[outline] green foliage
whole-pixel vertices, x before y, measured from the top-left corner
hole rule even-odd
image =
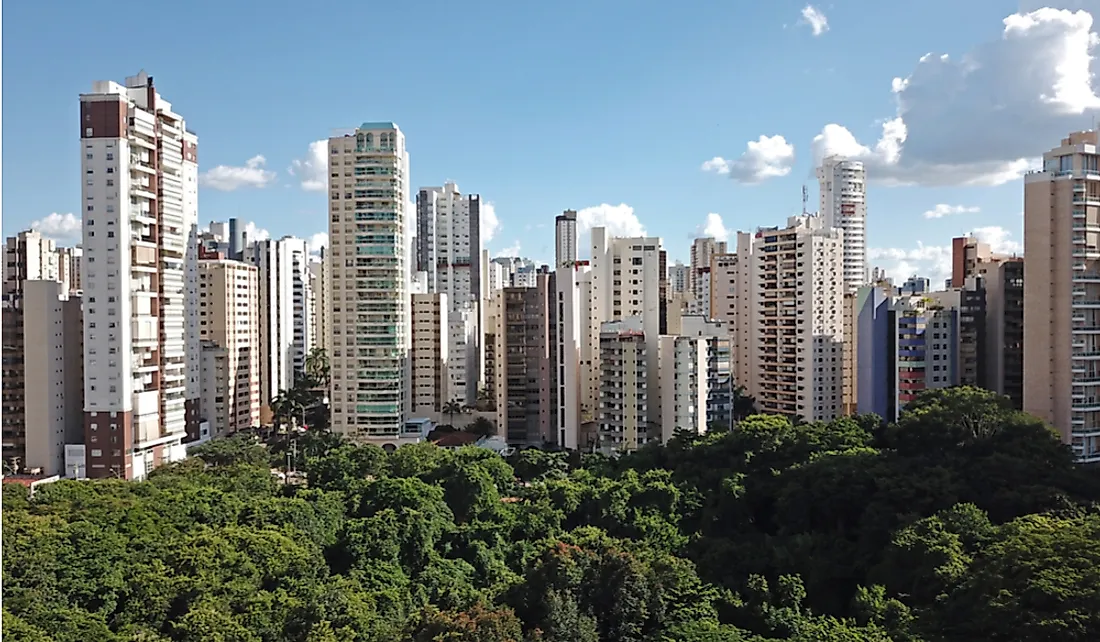
[[[145,481],[58,482],[41,487],[31,499],[23,487],[5,486],[3,520],[3,633],[6,639],[35,642],[122,641],[346,642],[451,641],[496,642],[767,642],[772,640],[918,642],[1100,639],[1100,479],[1096,470],[1077,467],[1050,429],[989,393],[962,388],[924,393],[895,426],[871,416],[795,425],[782,416],[740,416],[735,429],[679,437],[619,458],[525,450],[506,459],[474,446],[450,452],[426,442],[388,453],[374,446],[354,446],[322,431],[278,437],[266,447],[244,436],[210,441],[186,461],[159,469]],[[303,485],[277,483],[268,466],[285,460],[289,452],[309,480]],[[306,368],[323,376],[321,353]]]

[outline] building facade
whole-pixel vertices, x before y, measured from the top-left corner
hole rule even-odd
[[[551,324],[549,304],[552,299],[549,275],[541,274],[535,287],[507,287],[497,293],[499,314],[496,318],[494,363],[497,425],[511,446],[540,445],[555,442],[552,404],[554,396],[551,374]]]
[[[280,239],[268,239],[254,242],[245,249],[244,255],[248,262],[256,267],[259,296],[260,352],[260,401],[262,406],[268,406],[273,399],[294,386],[297,374],[304,371],[306,358],[313,346],[311,339],[312,320],[310,314],[312,300],[310,262],[308,243],[303,239],[288,236]]]
[[[239,261],[224,259],[200,260],[200,337],[203,342],[205,355],[208,351],[213,359],[213,368],[203,368],[201,417],[209,422],[212,435],[228,434],[260,426],[262,349],[260,327],[261,308],[258,268]],[[198,432],[188,435],[191,440],[200,439]]]
[[[1024,239],[1028,275],[1023,284],[1024,310],[1024,410],[1047,421],[1058,430],[1082,462],[1100,462],[1100,302],[1100,156],[1097,131],[1072,133],[1057,146],[1043,155],[1043,169],[1025,176]]]
[[[117,433],[117,444],[88,450],[88,476],[139,479],[155,466],[185,457],[182,440],[199,421],[200,347],[198,330],[197,201],[198,190],[197,137],[187,129],[184,120],[155,90],[152,77],[142,72],[122,83],[95,81],[90,93],[80,95],[80,115],[84,275],[84,423],[87,440],[100,431]]]
[[[449,320],[450,306],[446,293],[420,293],[411,295],[412,325],[412,343],[411,347],[412,361],[412,417],[439,420],[446,404],[452,399],[449,387],[449,370],[447,361],[450,353],[448,345],[450,324]]]
[[[644,323],[636,317],[601,323],[599,338],[600,352],[599,397],[596,420],[597,449],[605,453],[630,452],[649,442],[660,439],[660,430],[656,420],[650,421],[649,361],[647,343],[643,329]]]
[[[408,391],[411,374],[409,355],[411,326],[409,284],[411,279],[410,214],[406,209],[409,198],[409,158],[401,131],[393,122],[371,122],[329,138],[329,266],[331,270],[332,342],[331,368],[332,430],[350,438],[393,447],[420,438],[407,433],[405,420],[411,404]]]
[[[828,156],[816,170],[819,183],[820,215],[824,220],[825,227],[840,229],[843,233],[843,276],[845,292],[854,292],[868,281],[866,238],[866,174],[862,161],[849,160],[839,156]]]

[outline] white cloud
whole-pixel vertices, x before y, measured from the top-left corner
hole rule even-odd
[[[245,226],[243,231],[246,239],[246,243],[249,241],[260,241],[270,239],[270,234],[266,229],[260,228],[253,222],[249,221]]]
[[[242,188],[264,188],[274,183],[277,177],[275,172],[265,169],[266,158],[261,155],[256,155],[246,161],[244,166],[236,166],[218,165],[200,175],[199,179],[200,185],[221,191],[232,191]]]
[[[610,236],[631,237],[645,236],[646,232],[645,228],[635,214],[633,208],[625,203],[617,205],[603,204],[582,209],[577,212],[578,227],[580,232],[587,232],[596,227],[606,227]]]
[[[31,229],[57,241],[79,243],[82,237],[82,219],[71,213],[55,213],[50,214],[43,218],[32,222]]]
[[[494,258],[501,257],[520,257],[521,247],[520,243],[517,239],[512,245],[502,249],[495,254]]]
[[[308,240],[309,246],[309,250],[311,254],[319,254],[322,249],[328,246],[328,232],[320,232],[312,235]]]
[[[727,241],[730,232],[725,226],[721,215],[716,213],[708,213],[705,222],[700,231],[702,237],[712,237],[719,241]]]
[[[811,29],[814,36],[819,36],[829,30],[829,25],[826,16],[817,8],[808,4],[801,10],[801,22],[808,25]]]
[[[1093,64],[1092,52],[1100,40],[1092,31],[1093,17],[1087,12],[1045,8],[1006,17],[1001,39],[980,45],[956,60],[946,55],[926,54],[907,77],[893,79],[892,89],[897,105],[896,116],[882,123],[882,133],[874,146],[863,145],[843,125],[827,124],[813,142],[815,161],[833,153],[864,160],[871,179],[893,184],[950,185],[998,185],[1017,178],[1034,165],[1034,160],[1069,132],[1082,129],[1100,109],[1100,100],[1092,86]]]
[[[323,191],[327,189],[328,179],[328,140],[319,140],[310,143],[306,158],[294,160],[288,170],[289,174],[299,179],[301,188],[307,191]]]
[[[971,213],[976,213],[980,211],[980,208],[975,206],[968,206],[941,204],[938,204],[932,209],[924,212],[923,216],[927,219],[936,219],[958,214]]]
[[[889,276],[898,284],[911,276],[916,275],[929,278],[934,289],[942,288],[946,279],[950,277],[952,266],[952,245],[928,245],[918,242],[914,248],[869,248],[868,259],[874,265],[884,268]],[[995,226],[974,228],[970,233],[962,236],[972,236],[989,245],[993,252],[999,254],[1023,254],[1023,244],[1012,238],[1012,233],[1003,227]]]
[[[491,241],[495,236],[500,227],[500,223],[495,211],[495,207],[492,202],[486,201],[481,203],[480,208],[480,233],[482,244]]]
[[[788,143],[782,135],[767,136],[761,135],[757,141],[748,141],[746,150],[737,160],[727,160],[721,157],[715,157],[702,164],[702,170],[728,175],[735,181],[750,184],[758,183],[770,178],[786,176],[791,170],[795,159],[795,147]]]

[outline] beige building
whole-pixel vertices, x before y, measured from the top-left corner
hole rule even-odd
[[[798,416],[807,421],[830,420],[842,412],[843,386],[844,262],[843,231],[825,227],[822,217],[800,216],[789,219],[787,228],[761,228],[752,240],[752,303],[750,341],[740,343],[742,348],[753,346],[749,362],[757,377],[753,394],[760,412]],[[744,350],[738,357],[744,361]]]
[[[445,405],[452,397],[449,390],[447,360],[448,356],[449,322],[450,305],[446,293],[423,293],[412,295],[412,344],[411,348],[412,370],[412,418],[428,418],[439,421]],[[460,399],[458,403],[464,403],[465,399]]]
[[[551,322],[549,309],[551,286],[548,275],[539,273],[536,287],[507,287],[497,292],[499,315],[495,316],[494,341],[494,371],[498,430],[511,446],[553,444],[555,425],[552,420],[554,392],[551,376]]]
[[[649,420],[649,375],[647,345],[642,321],[635,316],[623,320],[602,323],[599,336],[600,348],[599,400],[596,416],[598,449],[604,453],[633,451],[647,442],[660,440],[659,427]]]
[[[258,271],[256,267],[239,261],[224,259],[205,259],[199,261],[200,287],[200,332],[203,348],[201,414],[209,423],[212,435],[226,434],[260,425],[260,365],[261,357]],[[188,434],[190,440],[201,438],[200,434]]]
[[[1074,132],[1043,156],[1043,169],[1025,176],[1024,238],[1028,278],[1023,283],[1024,325],[1024,386],[1023,409],[1054,425],[1082,462],[1100,462],[1100,155],[1096,131]]]
[[[330,343],[331,334],[329,323],[330,316],[328,267],[326,248],[321,247],[320,256],[311,258],[308,264],[309,274],[309,312],[310,344],[311,350],[315,348],[322,348],[331,356]]]
[[[41,474],[83,477],[85,462],[81,457],[66,461],[66,446],[84,444],[83,415],[83,356],[81,299],[77,296],[70,297],[60,282],[52,280],[28,280],[23,283],[23,334],[25,342],[22,356],[24,364],[25,442],[22,471],[41,469]],[[120,434],[103,431],[90,434],[88,448],[101,449],[121,443]]]
[[[411,374],[409,350],[411,329],[410,298],[411,260],[409,226],[413,224],[413,213],[406,211],[409,201],[409,157],[402,132],[393,122],[369,122],[328,139],[329,239],[330,294],[332,339],[331,369],[332,431],[350,438],[392,448],[421,439],[419,428],[406,426],[406,417],[411,405],[409,393]]]
[[[57,249],[58,278],[63,285],[63,290],[69,293],[79,293],[83,290],[82,279],[82,270],[81,263],[83,259],[83,250],[79,247],[63,247]]]
[[[676,430],[680,429],[700,434],[707,432],[709,379],[708,363],[710,338],[705,336],[661,336],[659,340],[659,360],[660,364],[659,393],[661,397],[661,439],[666,443],[673,437]]]

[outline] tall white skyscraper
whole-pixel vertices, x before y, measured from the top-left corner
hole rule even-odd
[[[152,77],[142,72],[120,84],[109,81],[95,81],[91,93],[80,95],[82,201],[84,266],[84,365],[85,430],[88,444],[88,477],[142,478],[155,466],[185,457],[182,440],[189,431],[197,433],[201,356],[198,328],[197,207],[197,137],[186,129],[185,122],[155,90]]]
[[[449,400],[465,404],[475,404],[482,377],[481,365],[483,309],[482,246],[480,235],[480,197],[476,195],[462,195],[456,183],[448,182],[442,187],[425,187],[418,191],[416,201],[416,270],[427,273],[428,292],[446,294],[449,305],[449,335],[447,363],[449,373],[448,392],[453,398]]]
[[[867,265],[866,230],[866,176],[863,163],[838,156],[828,156],[816,170],[819,183],[820,215],[824,220],[825,226],[843,230],[843,271],[846,293],[854,293],[869,280]]]
[[[266,405],[283,391],[293,387],[296,373],[304,370],[306,357],[312,347],[310,328],[311,275],[307,240],[288,236],[277,240],[269,239],[255,242],[245,250],[245,258],[258,268],[260,319],[260,403]]]
[[[329,138],[329,220],[332,326],[331,384],[332,430],[352,438],[396,448],[406,436],[405,422],[410,400],[408,391],[411,381],[409,358],[411,323],[409,287],[411,272],[408,238],[409,159],[403,134],[393,122],[371,122]]]
[[[588,334],[590,330],[587,309],[587,289],[590,269],[588,261],[577,261],[577,238],[576,211],[568,210],[556,217],[555,238],[556,253],[554,279],[555,288],[554,299],[550,304],[557,307],[553,316],[556,327],[552,328],[556,374],[556,401],[557,405],[555,435],[558,445],[572,450],[585,445],[579,443],[583,409],[590,413],[594,410],[595,399],[584,399],[585,384],[582,366],[592,348]]]

